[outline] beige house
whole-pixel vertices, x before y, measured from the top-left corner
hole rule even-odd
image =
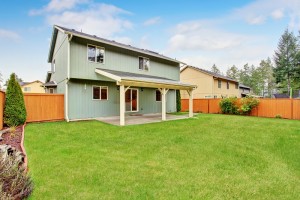
[[[45,93],[44,84],[44,83],[38,80],[31,82],[21,82],[19,83],[24,94],[25,93]]]
[[[234,96],[236,97],[240,97],[239,85],[238,81],[229,78],[225,76],[192,66],[186,66],[181,69],[180,76],[180,81],[188,83],[193,85],[197,85],[197,88],[193,91],[193,96],[195,99],[200,98],[218,98]],[[183,91],[182,90],[181,95],[181,99],[187,99],[189,96],[187,92]]]

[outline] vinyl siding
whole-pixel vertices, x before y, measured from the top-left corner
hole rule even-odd
[[[113,116],[119,116],[120,100],[119,91],[115,83],[103,81],[77,80],[73,80],[69,82],[69,120],[80,119],[91,118]],[[137,113],[145,114],[150,113],[157,113],[161,112],[161,102],[155,102],[155,89],[147,88],[143,88],[142,92],[140,87],[138,89],[138,94],[139,110]],[[104,86],[108,86],[108,100],[93,100],[92,95],[92,85]],[[167,112],[176,112],[176,106],[175,91],[171,89],[167,94]],[[125,113],[130,115],[130,112]]]
[[[94,42],[74,37],[71,42],[71,65],[70,74],[71,78],[75,78],[97,80],[108,80],[101,76],[96,74],[95,71],[96,68],[110,69],[112,70],[123,71],[141,74],[145,74],[150,75],[163,77],[175,80],[179,80],[179,74],[180,70],[179,65],[180,64],[149,56],[128,50],[119,48],[112,46]],[[87,45],[89,44],[90,44],[106,48],[105,49],[105,59],[104,63],[94,63],[87,60]],[[139,70],[139,63],[138,56],[146,57],[150,59],[150,70],[148,71]]]

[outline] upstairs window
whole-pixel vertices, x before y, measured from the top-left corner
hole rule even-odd
[[[229,82],[227,80],[227,89],[229,89]]]
[[[93,86],[93,100],[108,100],[108,87],[106,86]]]
[[[105,49],[102,47],[100,47],[92,45],[88,45],[87,48],[88,60],[91,62],[100,63],[104,63]]]
[[[150,67],[150,60],[148,58],[140,57],[139,58],[139,69],[142,70],[149,71]]]
[[[235,84],[235,89],[238,89],[238,83]]]
[[[156,101],[161,101],[161,92],[158,90],[156,90]]]
[[[31,87],[24,87],[24,91],[26,92],[30,92],[31,91]]]
[[[218,80],[218,88],[221,88],[221,80]]]

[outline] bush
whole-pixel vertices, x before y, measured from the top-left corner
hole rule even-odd
[[[180,112],[181,110],[181,99],[180,90],[176,90],[176,104],[177,112]]]
[[[259,104],[259,100],[256,98],[250,97],[248,96],[241,99],[241,106],[239,110],[241,114],[250,114],[250,112],[251,112],[253,108],[257,107]]]
[[[15,73],[12,73],[9,80],[6,93],[5,105],[4,112],[4,123],[8,125],[9,126],[16,126],[24,124],[26,120],[26,110],[24,101],[24,97],[20,86],[15,77]]]
[[[227,114],[238,114],[237,98],[235,97],[230,97],[228,98],[224,98],[220,101],[219,105],[222,113]]]
[[[0,199],[24,199],[28,197],[31,193],[33,189],[33,184],[30,177],[26,173],[24,167],[18,165],[20,164],[17,159],[16,154],[14,154],[10,155],[5,158],[4,159],[3,153],[0,153]]]

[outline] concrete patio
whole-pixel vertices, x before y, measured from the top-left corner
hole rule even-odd
[[[153,114],[144,114],[130,115],[126,115],[125,118],[125,125],[131,125],[144,124],[149,123],[162,122],[162,114],[160,113],[157,113]],[[114,116],[112,117],[105,117],[97,118],[95,119],[109,124],[120,126],[120,116]],[[173,120],[185,119],[189,118],[189,114],[187,113],[188,114],[180,115],[166,114],[166,121]]]

